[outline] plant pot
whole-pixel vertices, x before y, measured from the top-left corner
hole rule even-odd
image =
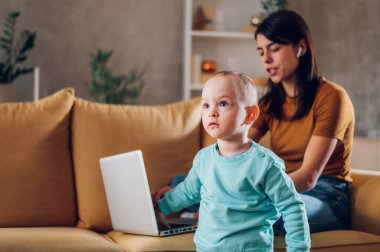
[[[20,76],[12,83],[0,83],[0,103],[7,102],[25,102],[37,100],[40,97],[38,96],[39,90],[39,70],[36,66],[33,73],[21,76]]]
[[[32,77],[33,77],[32,74],[30,78],[30,76],[20,77],[15,81],[12,83],[4,84],[0,84],[0,102],[21,102],[34,101],[34,96],[33,98],[34,93],[33,80],[27,80]]]
[[[0,101],[1,103],[6,102],[12,102],[17,100],[17,89],[14,85],[7,83],[0,83]]]

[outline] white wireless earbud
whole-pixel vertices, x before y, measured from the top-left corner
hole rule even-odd
[[[298,58],[300,58],[302,54],[302,48],[300,47],[298,47],[298,50],[296,56]]]

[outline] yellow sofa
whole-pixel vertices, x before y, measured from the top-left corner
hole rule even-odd
[[[173,176],[181,172],[187,172],[197,151],[206,144],[200,121],[200,103],[199,99],[158,106],[123,106],[98,104],[75,97],[72,89],[65,89],[39,101],[30,103],[5,103],[0,106],[0,251],[194,251],[193,234],[186,234],[163,238],[126,234],[112,230],[111,224],[98,162],[100,157],[138,149],[143,151],[151,190],[154,191],[161,186],[169,183]],[[312,234],[312,251],[380,251],[380,174],[375,172],[354,171],[354,180],[352,194],[352,230],[324,232]],[[275,251],[285,251],[284,238],[275,237]]]

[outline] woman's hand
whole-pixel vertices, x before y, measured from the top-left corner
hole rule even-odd
[[[153,202],[154,208],[157,208],[158,201],[163,197],[166,192],[172,189],[172,187],[168,186],[163,186],[165,187],[161,187],[157,192],[152,195]]]

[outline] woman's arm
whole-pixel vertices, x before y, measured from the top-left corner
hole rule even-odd
[[[310,190],[314,188],[318,179],[332,154],[334,150],[338,140],[336,138],[332,138],[317,136],[312,136],[308,144],[306,149],[301,167],[295,171],[288,174],[292,179],[298,192],[304,192]],[[249,137],[256,142],[260,141],[264,134],[255,128],[252,127],[249,132]]]
[[[292,179],[298,192],[304,192],[310,190],[314,188],[318,179],[332,154],[334,150],[338,140],[336,138],[332,138],[317,136],[312,136],[308,144],[305,152],[303,161],[301,167],[295,171],[288,174]]]

